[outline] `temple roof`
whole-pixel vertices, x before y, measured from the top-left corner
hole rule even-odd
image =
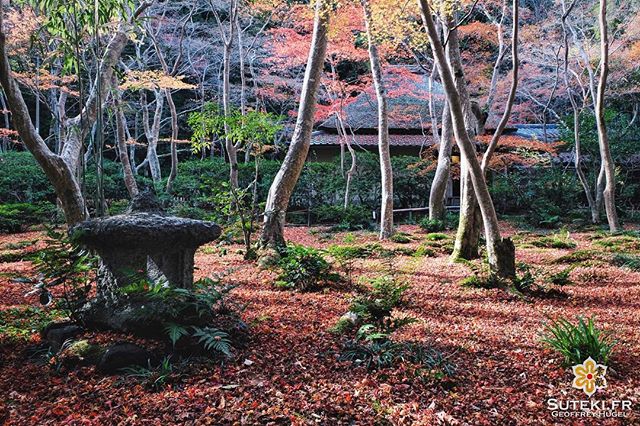
[[[395,66],[389,68],[385,75],[388,102],[389,130],[422,130],[430,128],[429,99],[433,95],[435,110],[439,122],[441,117],[444,101],[444,90],[440,83],[434,81],[429,91],[428,75],[414,72],[411,67]],[[378,129],[377,101],[373,87],[371,84],[367,89],[354,98],[344,109],[344,122],[346,127],[356,132],[365,129]],[[319,125],[319,129],[331,131],[336,131],[338,124],[336,117],[332,116]]]

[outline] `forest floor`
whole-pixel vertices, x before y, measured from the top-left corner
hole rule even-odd
[[[569,237],[578,247],[569,249],[536,247],[540,234],[518,231],[504,222],[503,229],[516,240],[518,260],[549,274],[572,266],[557,259],[575,252],[585,255],[570,273],[573,283],[562,288],[567,297],[532,298],[497,289],[464,288],[458,283],[472,273],[468,265],[449,264],[445,243],[433,258],[397,254],[391,266],[410,286],[400,312],[419,319],[394,336],[399,340],[417,340],[440,352],[456,368],[452,376],[419,375],[409,364],[373,371],[337,359],[345,339],[328,331],[348,308],[354,290],[350,287],[307,293],[284,291],[273,288],[275,274],[242,259],[239,246],[227,246],[225,256],[212,244],[196,254],[197,277],[225,272],[225,282],[236,284],[230,299],[245,305],[241,317],[250,327],[249,343],[224,365],[198,362],[176,371],[167,385],[154,391],[130,377],[101,375],[90,366],[60,373],[27,357],[28,349],[41,339],[35,329],[43,313],[35,296],[25,297],[31,286],[10,280],[19,275],[34,276],[30,262],[4,256],[0,265],[0,376],[0,420],[10,424],[314,424],[393,425],[472,424],[640,424],[640,272],[611,265],[610,258],[618,251],[640,254],[640,239],[633,237],[614,238],[595,233],[572,233]],[[585,393],[571,387],[573,376],[570,368],[562,367],[559,355],[545,348],[539,340],[546,320],[562,316],[574,320],[578,315],[595,316],[597,326],[613,331],[618,341],[607,372],[608,386],[590,398],[601,400],[632,400],[634,412],[627,419],[556,419],[547,408],[547,399],[587,400]],[[287,240],[316,247],[376,242],[376,235],[370,232],[324,234],[316,228],[287,228]],[[376,258],[355,260],[352,277],[388,274],[389,263]],[[0,248],[39,247],[19,242],[37,240],[42,234],[35,232],[0,237]],[[383,243],[387,248],[414,248],[426,241],[426,233],[415,226],[400,227],[412,240],[407,244]],[[85,338],[99,342],[129,340],[133,337],[109,333],[86,333]],[[34,329],[20,334],[18,328],[32,325]],[[452,232],[444,242],[450,245]]]

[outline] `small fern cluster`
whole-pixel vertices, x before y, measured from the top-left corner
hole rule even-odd
[[[353,299],[348,313],[344,315],[332,329],[334,333],[343,334],[357,329],[354,336],[346,342],[339,359],[343,361],[349,361],[356,365],[363,366],[369,369],[392,367],[398,363],[405,362],[418,365],[420,369],[430,372],[437,371],[435,375],[449,375],[453,373],[453,368],[437,351],[430,349],[419,343],[413,342],[397,342],[392,338],[392,334],[402,328],[417,321],[412,317],[394,315],[393,311],[403,303],[403,297],[410,285],[400,281],[393,275],[386,275],[371,280],[367,283],[370,288],[362,294]]]
[[[221,284],[219,279],[206,278],[196,282],[193,289],[177,288],[161,283],[138,282],[121,289],[131,300],[143,302],[136,310],[136,320],[159,324],[171,343],[173,348],[181,341],[193,340],[213,355],[231,356],[232,343],[228,332],[211,325],[224,316],[234,316],[234,312],[225,305],[226,295],[235,287]]]
[[[310,291],[318,289],[331,282],[339,281],[339,276],[332,271],[332,266],[325,258],[323,252],[317,249],[300,245],[293,244],[286,247],[285,251],[277,265],[280,273],[275,283],[276,288],[305,291]]]

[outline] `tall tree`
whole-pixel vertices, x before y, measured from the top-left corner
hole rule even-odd
[[[231,58],[235,33],[237,26],[238,4],[239,0],[231,0],[229,3],[228,33],[225,29],[222,21],[214,5],[213,6],[214,16],[216,20],[223,43],[223,81],[222,96],[223,112],[225,117],[231,116],[231,85],[230,81],[231,67]],[[238,165],[237,152],[238,148],[233,142],[229,136],[225,136],[225,147],[229,161],[230,171],[230,184],[233,189],[238,188]],[[229,132],[228,125],[225,120],[225,132]]]
[[[481,230],[481,215],[477,208],[477,202],[471,175],[472,171],[467,160],[463,157],[461,163],[460,173],[461,191],[459,222],[452,255],[452,259],[471,259],[478,257],[478,247]],[[464,124],[468,135],[472,141],[472,148],[475,152],[474,137],[481,133],[481,124],[477,116],[474,112],[469,93],[463,67],[459,38],[458,24],[455,20],[455,13],[444,8],[441,13],[446,17],[444,28],[447,41],[446,52],[447,61],[454,77],[455,86],[460,98],[461,106],[463,112]]]
[[[372,19],[370,6],[368,0],[361,0],[365,21],[371,70],[376,94],[378,117],[378,143],[379,157],[381,172],[381,185],[382,189],[380,219],[380,234],[379,236],[381,240],[387,239],[393,235],[393,175],[390,156],[387,96],[382,71],[382,66],[377,46],[372,33]]]
[[[296,122],[290,145],[284,160],[270,187],[264,213],[264,222],[261,238],[261,247],[279,249],[285,245],[284,234],[285,217],[291,195],[301,173],[309,150],[316,106],[316,97],[327,48],[329,26],[333,0],[315,0],[315,6],[313,32],[302,89]]]
[[[515,276],[515,251],[514,246],[510,239],[501,237],[496,214],[481,167],[476,157],[472,142],[467,132],[461,100],[453,77],[453,73],[446,60],[442,43],[439,38],[427,0],[418,0],[422,18],[431,46],[435,54],[436,62],[439,68],[440,77],[444,87],[446,96],[451,112],[454,134],[464,160],[469,166],[472,184],[479,204],[484,223],[488,260],[491,270],[499,276],[511,278]]]
[[[596,120],[602,168],[605,176],[605,184],[603,192],[603,199],[608,223],[611,232],[615,232],[621,229],[616,210],[615,199],[615,168],[609,144],[607,129],[604,117],[604,112],[605,94],[609,69],[609,42],[607,18],[607,0],[600,0],[599,19],[601,60],[600,61],[600,73],[597,90],[596,105]]]

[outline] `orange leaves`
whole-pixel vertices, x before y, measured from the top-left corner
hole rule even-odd
[[[77,81],[76,76],[59,76],[51,74],[47,69],[42,68],[32,72],[25,72],[21,73],[17,72],[13,72],[14,77],[22,84],[32,89],[44,91],[54,89],[59,89],[67,93],[72,96],[78,96],[78,92],[70,87]]]
[[[9,54],[13,56],[25,55],[28,51],[31,43],[31,36],[36,33],[43,21],[43,17],[36,16],[32,8],[27,6],[19,8],[9,9],[6,14],[4,30],[7,36],[7,46]]]

